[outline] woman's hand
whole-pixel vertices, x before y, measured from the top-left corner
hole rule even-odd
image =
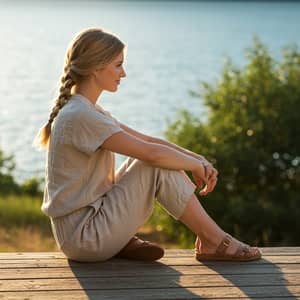
[[[200,194],[202,196],[206,195],[213,190],[217,182],[217,178],[218,172],[207,160],[201,160],[201,164],[202,166],[195,171],[192,172],[193,177],[198,187],[201,189]],[[205,184],[204,189],[203,186],[204,182]]]

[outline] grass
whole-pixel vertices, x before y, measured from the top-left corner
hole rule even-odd
[[[59,251],[54,239],[51,235],[45,235],[37,228],[30,226],[20,228],[16,227],[8,229],[6,228],[0,228],[0,251],[5,252],[24,252],[47,251]]]
[[[27,196],[15,196],[11,195],[6,197],[0,196],[0,227],[4,228],[21,227],[25,227],[29,225],[35,227],[39,228],[42,232],[46,233],[50,233],[51,231],[50,223],[48,217],[42,212],[40,208],[42,201],[40,198],[34,198]]]
[[[51,229],[49,218],[41,210],[42,198],[34,198],[27,196],[0,196],[0,251],[58,251]],[[176,221],[155,201],[154,212],[150,218],[139,230],[137,234],[140,238],[158,243],[165,248],[191,248],[193,244],[192,240],[188,239],[182,224]]]
[[[9,196],[0,196],[0,251],[56,251],[58,250],[52,235],[49,218],[42,212],[40,208],[42,201],[40,198],[34,198],[27,196],[18,196],[13,195]]]

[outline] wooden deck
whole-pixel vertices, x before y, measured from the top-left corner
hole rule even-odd
[[[160,299],[300,299],[300,247],[294,248],[262,248],[263,254],[263,259],[259,261],[246,263],[214,262],[203,264],[196,261],[192,250],[166,250],[165,256],[159,261],[152,263],[131,261],[120,259],[114,259],[101,263],[81,263],[67,260],[61,252],[9,253],[0,253],[0,299],[36,299],[40,300],[55,299],[63,300],[69,299]]]

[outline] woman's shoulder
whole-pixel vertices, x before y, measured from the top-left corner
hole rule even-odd
[[[93,114],[93,110],[92,104],[89,104],[83,101],[78,101],[79,99],[73,96],[72,96],[65,106],[61,109],[60,115],[65,119],[71,120],[75,119],[74,120]]]
[[[61,110],[58,115],[55,121],[57,127],[72,127],[73,131],[77,129],[91,127],[91,128],[107,126],[111,127],[120,126],[120,123],[111,115],[109,111],[105,110],[98,104],[94,105],[87,100],[72,96],[65,106]]]

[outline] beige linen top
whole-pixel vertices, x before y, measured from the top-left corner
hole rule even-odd
[[[83,96],[79,94],[75,94],[71,98],[69,102],[61,109],[53,124],[47,156],[45,175],[45,185],[43,202],[41,208],[44,213],[51,217],[55,217],[62,216],[87,205],[95,201],[109,190],[114,182],[115,172],[115,160],[114,153],[101,148],[102,143],[110,136],[122,130],[118,121],[110,115],[108,111],[99,112],[91,102]]]

